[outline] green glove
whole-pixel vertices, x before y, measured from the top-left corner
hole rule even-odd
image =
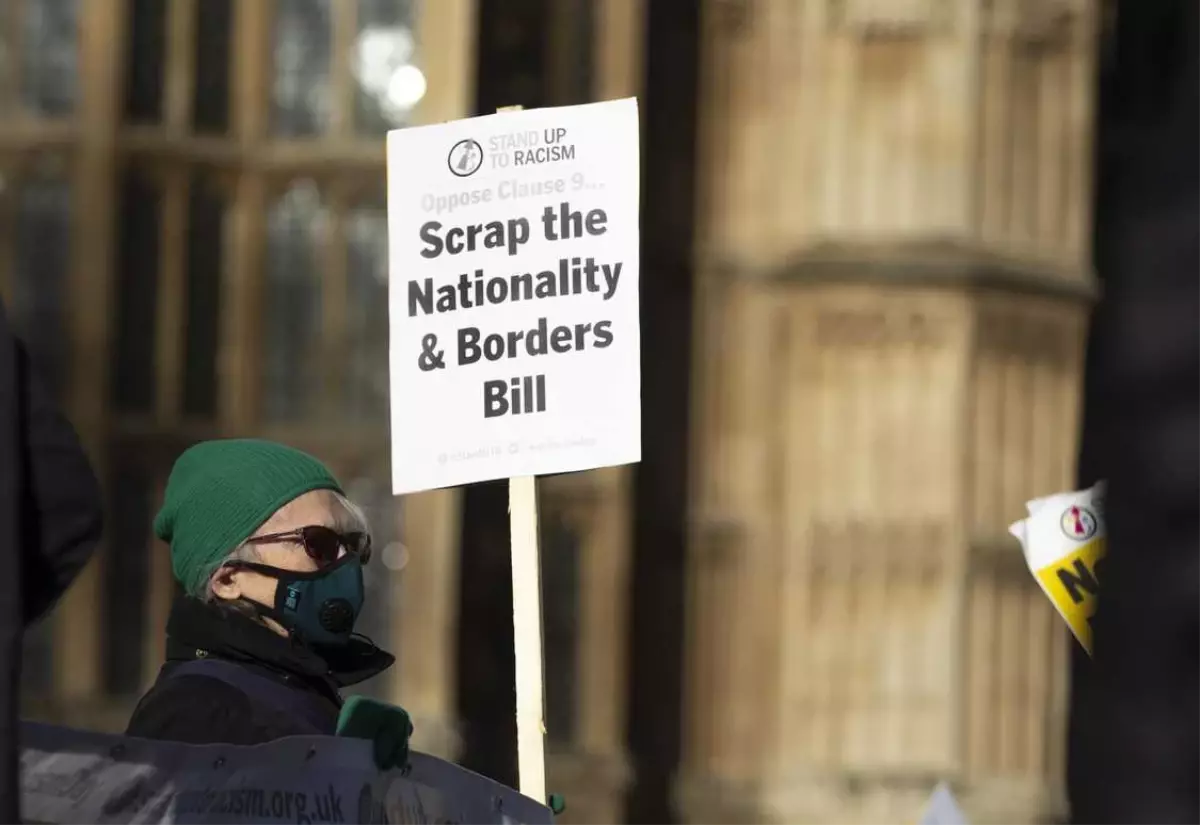
[[[406,767],[408,763],[409,741],[414,728],[406,710],[367,697],[355,695],[348,698],[344,703],[337,722],[336,735],[344,737],[366,739],[373,741],[373,752],[376,765],[380,770]]]
[[[565,799],[561,794],[551,793],[548,799],[548,806],[554,815],[559,815],[563,813],[566,806]]]

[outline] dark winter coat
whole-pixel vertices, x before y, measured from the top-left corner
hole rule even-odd
[[[341,703],[339,688],[363,681],[391,667],[395,657],[356,637],[347,647],[318,652],[280,635],[250,617],[189,598],[179,598],[173,607],[167,629],[167,659],[155,682],[135,710],[125,733],[137,737],[200,744],[255,745],[291,735],[334,734]]]
[[[45,387],[34,374],[26,347],[12,334],[4,309],[0,304],[0,550],[3,573],[0,577],[0,822],[19,822],[19,790],[16,724],[18,713],[23,629],[49,611],[89,559],[100,538],[102,526],[102,501],[99,486],[73,428],[57,409]]]

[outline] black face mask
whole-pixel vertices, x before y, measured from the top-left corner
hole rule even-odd
[[[347,553],[342,558],[316,571],[304,573],[282,569],[253,562],[237,562],[236,566],[257,572],[277,580],[274,605],[268,606],[254,603],[255,609],[278,622],[294,636],[302,641],[331,646],[344,645],[350,640],[355,623],[364,603],[364,584],[361,560],[357,554]]]

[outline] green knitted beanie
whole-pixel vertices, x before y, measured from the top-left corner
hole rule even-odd
[[[248,439],[203,441],[189,448],[176,461],[166,487],[163,504],[154,522],[155,535],[170,545],[174,575],[190,595],[202,595],[212,569],[286,503],[307,492],[322,489],[343,492],[337,480],[322,463],[310,455],[278,443]]]

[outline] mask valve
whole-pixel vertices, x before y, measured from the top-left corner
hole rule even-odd
[[[318,613],[318,621],[322,628],[331,633],[339,634],[351,632],[356,618],[356,611],[348,600],[341,598],[333,598],[325,601],[321,606]]]

